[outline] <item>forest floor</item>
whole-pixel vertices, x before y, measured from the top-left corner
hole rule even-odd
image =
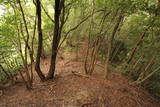
[[[40,82],[40,80],[35,72],[35,77],[33,85],[33,90],[29,91],[26,89],[23,83],[19,83],[4,90],[4,94],[0,96],[0,107],[160,107],[160,103],[158,103],[158,99],[155,99],[154,97],[141,87],[138,87],[129,85],[130,80],[121,74],[122,73],[117,72],[113,69],[110,70],[109,76],[108,80],[104,80],[103,77],[104,67],[99,63],[96,67],[94,72],[92,76],[86,76],[84,72],[84,63],[79,61],[75,61],[73,56],[66,54],[63,58],[65,59],[58,58],[57,63],[57,70],[56,75],[54,80],[44,82]],[[43,73],[47,73],[49,66],[49,58],[42,61],[42,65],[41,65]]]

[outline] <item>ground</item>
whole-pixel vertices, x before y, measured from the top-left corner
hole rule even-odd
[[[75,61],[74,58],[66,54],[63,58],[59,58],[57,62],[57,67],[55,79],[45,82],[41,82],[35,72],[35,78],[33,86],[33,90],[27,91],[23,83],[19,83],[4,90],[3,94],[0,97],[0,107],[160,107],[160,103],[158,103],[158,99],[156,99],[144,89],[141,87],[133,86],[129,85],[130,80],[123,75],[116,71],[112,68],[110,71],[108,80],[103,79],[103,73],[104,69],[100,62],[97,66],[92,76],[86,76],[84,72],[84,68],[83,67],[84,63],[79,61]],[[48,58],[43,60],[41,66],[43,73],[47,73],[50,59]]]

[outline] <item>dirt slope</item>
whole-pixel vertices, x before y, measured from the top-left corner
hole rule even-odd
[[[118,73],[113,70],[112,69],[110,74],[109,75],[109,80],[105,80],[101,77],[103,77],[103,68],[99,66],[97,66],[95,71],[93,75],[91,76],[84,76],[84,71],[82,62],[75,61],[70,57],[66,55],[64,60],[60,59],[59,59],[57,63],[57,74],[56,79],[41,83],[39,79],[35,73],[35,75],[34,86],[32,91],[27,91],[23,83],[20,83],[5,90],[2,96],[0,96],[0,107],[160,107],[158,100],[154,98],[143,89],[138,87],[133,87],[128,84],[129,80],[125,77]],[[42,62],[42,68],[45,73],[48,71],[49,61],[49,59],[47,59]]]

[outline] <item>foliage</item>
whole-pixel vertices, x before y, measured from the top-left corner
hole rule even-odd
[[[158,1],[154,0],[66,0],[65,5],[69,7],[65,7],[65,14],[66,22],[63,27],[62,30],[60,43],[63,42],[61,49],[64,50],[80,51],[82,43],[87,41],[89,48],[90,49],[94,48],[96,41],[98,37],[102,37],[100,49],[97,53],[97,60],[105,60],[107,57],[107,51],[109,47],[110,38],[114,35],[110,58],[109,59],[112,65],[113,65],[130,76],[135,82],[145,70],[153,57],[154,59],[154,63],[146,72],[145,76],[153,72],[160,64],[160,41],[160,16],[159,11],[160,5]],[[29,58],[29,49],[25,53],[25,48],[27,35],[25,27],[25,23],[23,22],[22,13],[21,13],[16,0],[0,0],[0,3],[5,11],[0,17],[0,62],[8,71],[13,73],[20,69],[23,62],[23,58],[28,51],[27,58]],[[54,10],[55,4],[54,0],[41,0],[42,18],[43,44],[43,56],[51,56],[51,46],[54,33],[55,23],[53,23],[54,17]],[[22,5],[26,19],[28,29],[30,37],[29,38],[29,46],[33,45],[34,52],[33,56],[36,57],[38,44],[38,40],[39,40],[37,31],[34,31],[36,35],[34,39],[34,43],[32,44],[36,15],[36,8],[34,4],[31,0],[27,0],[25,1],[21,0]],[[160,78],[160,72],[158,71],[148,79],[141,83],[143,85],[157,96],[160,96]],[[130,63],[126,63],[129,58],[132,54],[132,49],[137,48]],[[0,70],[0,80],[6,79],[5,75]],[[122,16],[122,19],[119,24],[118,28],[114,31],[118,22],[120,16]],[[70,31],[70,29],[74,28],[77,24],[78,27]],[[144,39],[143,37],[141,41],[141,36],[145,34]],[[62,20],[62,13],[60,16],[60,20]],[[32,63],[29,59],[27,63]],[[140,42],[137,46],[138,40]],[[82,21],[84,23],[79,23]],[[86,18],[84,22],[83,20]]]

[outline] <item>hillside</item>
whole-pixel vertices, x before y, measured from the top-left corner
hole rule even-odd
[[[32,91],[27,91],[23,83],[19,83],[4,90],[3,95],[0,96],[0,107],[159,107],[160,105],[157,99],[153,98],[150,94],[141,87],[138,87],[129,85],[130,80],[116,71],[112,68],[110,71],[108,80],[105,80],[102,78],[104,69],[100,63],[96,67],[95,71],[92,76],[86,76],[84,73],[83,62],[75,61],[74,58],[68,55],[64,55],[62,60],[59,58],[57,62],[57,73],[55,79],[45,82],[41,82],[35,72],[35,77]],[[47,72],[50,58],[46,58],[48,59],[43,60],[41,66],[43,72]]]

